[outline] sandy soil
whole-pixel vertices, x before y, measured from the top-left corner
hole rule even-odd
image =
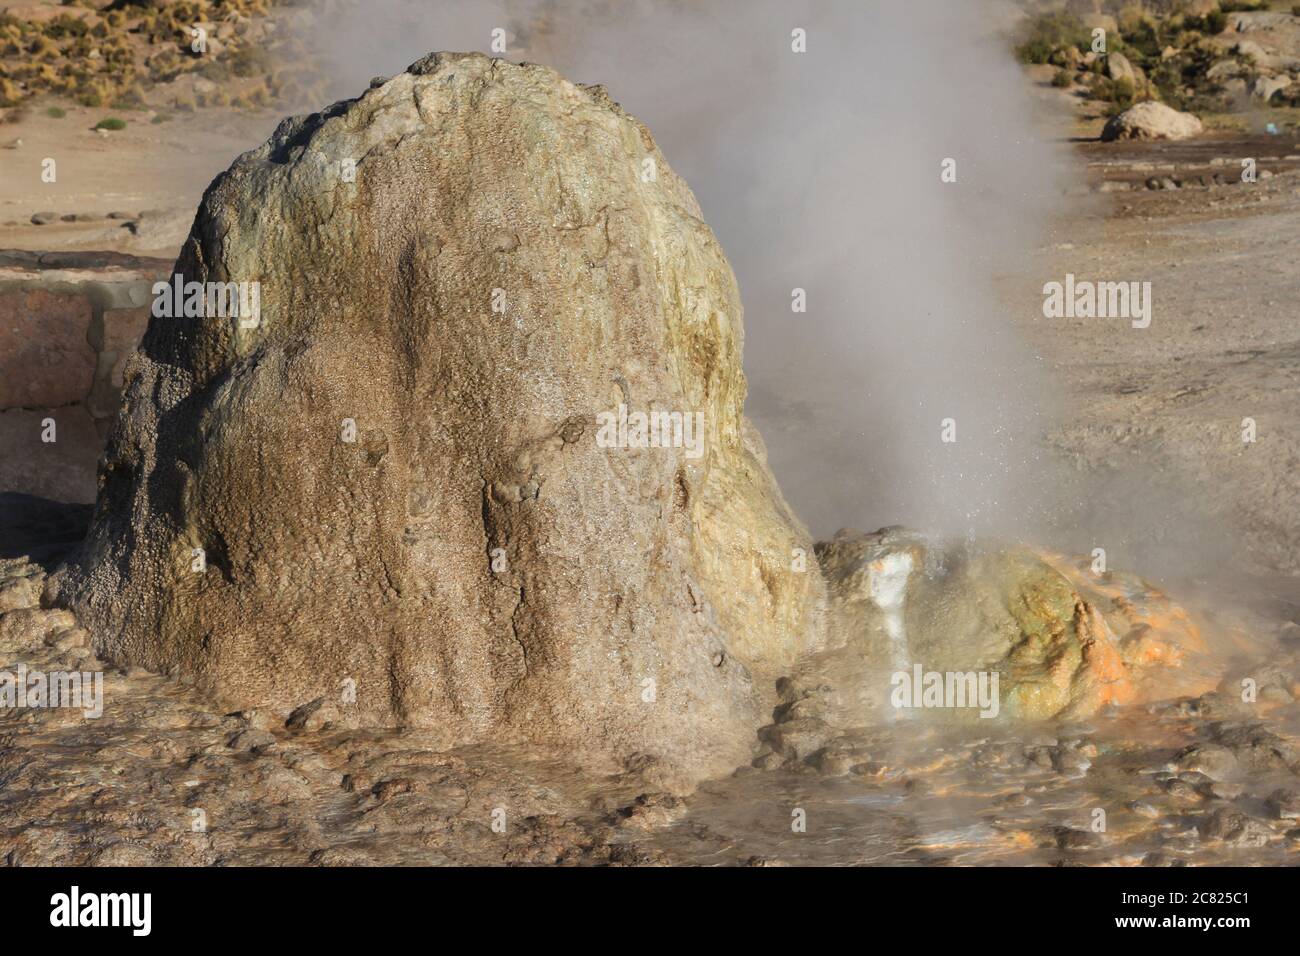
[[[1300,845],[1300,749],[1296,748],[1300,628],[1267,653],[1273,663],[1232,668],[1220,691],[1104,716],[1085,724],[946,731],[914,720],[842,736],[825,752],[791,770],[742,769],[683,798],[663,790],[650,763],[613,774],[580,772],[560,759],[517,749],[480,747],[440,753],[422,733],[346,732],[312,725],[280,726],[256,711],[223,714],[179,681],[133,669],[105,671],[103,717],[90,720],[70,709],[12,709],[0,712],[0,854],[9,865],[546,864],[844,865],[1062,864],[1175,865],[1221,863],[1294,864]],[[44,572],[23,560],[0,561],[0,606],[13,608],[0,619],[0,653],[9,668],[94,671],[109,667],[86,648],[88,636],[67,612],[31,606]],[[1243,672],[1260,682],[1258,702],[1241,704],[1235,687]]]
[[[1300,342],[1295,295],[1300,283],[1300,138],[1215,129],[1191,142],[1096,143],[1104,119],[1094,105],[1049,87],[1050,68],[1029,71],[1042,97],[1056,100],[1062,122],[1058,135],[1074,140],[1081,180],[1094,192],[1073,203],[1073,214],[1056,232],[1062,240],[1046,251],[1049,277],[1151,282],[1154,314],[1150,328],[1134,329],[1121,319],[1044,319],[1041,314],[1016,310],[1023,334],[1051,364],[1067,415],[1044,438],[1096,504],[1080,510],[1078,519],[1121,543],[1126,564],[1148,572],[1255,588],[1292,616],[1300,599]],[[1242,182],[1242,159],[1255,159],[1259,181]],[[1255,442],[1243,442],[1244,419],[1255,422]],[[1181,188],[1147,188],[1164,182]]]
[[[59,250],[111,250],[173,259],[186,237],[203,190],[234,156],[265,141],[280,118],[280,114],[208,110],[191,113],[172,113],[166,122],[152,123],[157,112],[92,109],[61,103],[67,114],[57,119],[46,116],[43,103],[35,103],[20,121],[0,126],[0,168],[0,246],[10,249]],[[80,221],[33,225],[31,217],[43,212],[77,216]],[[127,120],[127,127],[121,131],[97,132],[93,126],[109,115]],[[41,179],[45,159],[55,160],[56,182]]]

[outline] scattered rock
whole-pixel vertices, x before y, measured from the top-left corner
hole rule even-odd
[[[847,750],[842,750],[828,747],[815,752],[806,762],[819,772],[828,776],[842,776],[848,774],[854,766],[864,763],[863,756]]]
[[[1219,840],[1229,845],[1246,848],[1257,848],[1267,845],[1273,835],[1266,824],[1237,811],[1221,807],[1202,826],[1200,831],[1203,838]]]
[[[1280,820],[1289,821],[1300,820],[1300,793],[1294,790],[1281,788],[1274,791],[1268,798],[1267,803],[1276,818]]]
[[[1141,816],[1153,819],[1161,817],[1162,813],[1158,807],[1148,801],[1140,800],[1136,800],[1129,803],[1129,809]]]
[[[1049,832],[1056,847],[1065,850],[1078,850],[1094,848],[1104,843],[1102,835],[1091,830],[1061,826],[1050,828]]]
[[[1233,751],[1226,747],[1213,744],[1196,744],[1183,749],[1174,758],[1175,766],[1182,770],[1199,772],[1216,781],[1226,780],[1236,775],[1239,768],[1237,759]]]
[[[833,729],[824,722],[813,718],[799,718],[765,727],[759,731],[760,738],[770,745],[772,749],[792,759],[803,760],[822,748],[834,733]]]
[[[1156,101],[1147,101],[1138,104],[1110,119],[1102,130],[1101,141],[1110,141],[1130,139],[1155,139],[1182,140],[1198,135],[1204,130],[1200,119],[1191,113],[1180,112]]]
[[[1238,799],[1245,791],[1244,785],[1217,781],[1212,781],[1205,789],[1206,794],[1215,799],[1230,801]]]
[[[278,745],[278,739],[271,733],[253,728],[237,732],[227,740],[227,746],[231,749],[241,752],[254,752],[259,753],[272,748]]]
[[[1241,764],[1251,770],[1291,769],[1300,763],[1294,745],[1266,728],[1261,722],[1219,722],[1211,725],[1210,732],[1215,741],[1230,750]]]
[[[665,826],[674,822],[686,814],[687,808],[685,801],[670,793],[641,794],[628,806],[620,809],[617,814],[621,825],[646,829]]]
[[[1267,77],[1263,76],[1257,78],[1252,87],[1252,95],[1267,103],[1278,93],[1288,88],[1293,84],[1290,76],[1280,75]]]
[[[1108,77],[1113,81],[1128,80],[1136,87],[1139,81],[1138,73],[1129,60],[1121,53],[1116,52],[1106,55],[1106,69]]]
[[[0,583],[0,613],[16,609],[33,607],[38,603],[39,591],[30,578],[18,578]]]
[[[339,720],[339,713],[337,707],[325,698],[318,698],[294,709],[289,716],[285,725],[287,729],[308,732],[317,732],[326,728]]]

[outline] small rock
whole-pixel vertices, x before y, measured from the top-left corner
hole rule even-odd
[[[1175,778],[1168,781],[1165,787],[1166,793],[1178,799],[1192,800],[1198,799],[1202,796],[1194,786],[1184,781]]]
[[[686,814],[687,808],[685,801],[670,793],[641,794],[628,806],[618,810],[621,825],[646,829],[664,826],[674,822]]]
[[[856,764],[851,768],[851,773],[858,776],[877,777],[885,773],[887,768],[885,764],[875,761],[868,761],[868,762]]]
[[[1108,77],[1114,81],[1127,80],[1136,85],[1138,81],[1137,72],[1128,59],[1122,53],[1112,53],[1107,55],[1105,64]]]
[[[1171,854],[1160,851],[1153,851],[1145,856],[1142,861],[1142,866],[1155,867],[1184,867],[1187,865],[1186,861]]]
[[[1060,826],[1051,829],[1056,844],[1059,849],[1085,849],[1099,846],[1102,842],[1102,835],[1089,830]]]
[[[278,742],[275,736],[269,732],[250,728],[239,732],[231,736],[226,743],[228,747],[239,752],[261,753],[275,746]]]
[[[1220,808],[1201,827],[1201,835],[1208,839],[1216,839],[1233,846],[1252,848],[1262,847],[1268,843],[1271,837],[1271,832],[1265,824],[1242,813],[1226,808]]]
[[[338,721],[338,713],[334,705],[322,697],[302,705],[295,709],[290,715],[285,725],[288,729],[307,732],[317,732]]]
[[[45,640],[46,644],[61,652],[65,652],[73,649],[88,647],[90,642],[90,632],[84,628],[78,626],[66,629],[47,636]]]
[[[1229,801],[1238,799],[1244,792],[1244,788],[1241,784],[1214,781],[1204,791],[1214,798]]]
[[[274,728],[276,723],[272,717],[264,711],[251,709],[234,712],[229,715],[249,727],[265,731],[270,731]]]
[[[1285,75],[1267,77],[1261,76],[1256,79],[1251,91],[1253,96],[1267,103],[1278,93],[1290,87],[1292,82],[1290,77]]]
[[[846,751],[823,748],[808,758],[807,763],[823,774],[830,776],[842,776],[848,774],[854,765],[861,762],[861,756]]]
[[[824,746],[832,731],[823,721],[812,718],[800,718],[762,728],[759,732],[760,738],[769,744],[774,750],[797,759],[804,759]]]
[[[1025,751],[1025,757],[1033,764],[1044,769],[1053,769],[1054,765],[1054,757],[1053,748],[1044,746],[1032,748]]]
[[[763,770],[774,770],[780,768],[785,762],[786,758],[780,754],[769,750],[753,760],[751,764],[754,767]]]
[[[1161,816],[1161,811],[1153,804],[1147,801],[1139,800],[1135,800],[1128,805],[1130,810],[1141,816],[1154,819]]]
[[[1223,746],[1211,744],[1196,744],[1182,750],[1174,757],[1174,763],[1177,768],[1184,771],[1193,771],[1201,773],[1213,780],[1225,780],[1237,774],[1239,765],[1236,757],[1231,750]]]
[[[372,787],[371,792],[381,803],[387,802],[397,796],[416,792],[418,788],[414,779],[407,777],[388,778],[377,783]]]
[[[1300,794],[1293,790],[1283,789],[1277,789],[1269,797],[1266,803],[1277,819],[1290,821],[1295,820],[1300,820]]]
[[[1091,766],[1091,762],[1086,755],[1077,750],[1061,747],[1057,747],[1052,750],[1052,766],[1057,772],[1073,776],[1083,776]]]
[[[39,599],[39,594],[29,578],[17,578],[0,584],[0,614],[14,609],[35,607]]]

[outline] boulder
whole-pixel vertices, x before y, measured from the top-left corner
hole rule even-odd
[[[1232,78],[1241,76],[1247,72],[1246,67],[1239,61],[1235,59],[1223,59],[1214,63],[1206,72],[1206,78],[1214,83],[1223,82]]]
[[[1112,118],[1106,123],[1101,135],[1103,141],[1130,139],[1158,139],[1181,140],[1200,134],[1203,129],[1201,121],[1193,114],[1178,111],[1156,101],[1145,101],[1136,105]]]
[[[1259,44],[1253,41],[1243,40],[1236,43],[1233,48],[1233,52],[1240,57],[1250,57],[1257,67],[1275,67],[1279,62],[1278,58],[1266,50]]]
[[[1252,94],[1257,98],[1267,103],[1279,92],[1288,89],[1292,84],[1291,77],[1284,75],[1276,76],[1261,76],[1256,79],[1252,87]]]
[[[151,318],[139,351],[126,362],[124,403],[101,467],[98,509],[84,550],[52,581],[52,595],[77,611],[108,658],[190,678],[224,703],[285,716],[322,699],[350,724],[433,728],[444,744],[529,742],[609,765],[652,759],[690,781],[748,761],[763,702],[756,686],[823,642],[825,589],[808,535],[785,505],[743,406],[741,301],[731,269],[688,187],[670,168],[647,130],[597,87],[576,86],[549,69],[472,55],[433,54],[351,100],[282,123],[265,145],[243,155],[209,187],[175,269],[188,283],[260,283],[259,313]]]
[[[1140,73],[1123,54],[1117,52],[1108,54],[1106,58],[1106,68],[1108,77],[1113,81],[1128,80],[1136,87],[1141,79]]]

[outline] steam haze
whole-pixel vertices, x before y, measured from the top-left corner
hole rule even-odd
[[[649,126],[670,163],[690,183],[737,273],[745,308],[748,411],[768,443],[771,462],[787,498],[815,534],[900,523],[942,533],[1024,535],[1041,526],[1054,506],[1037,448],[1049,395],[1044,372],[1015,334],[995,288],[995,277],[1021,269],[1060,201],[1061,155],[1031,130],[1032,105],[990,5],[975,3],[741,2],[511,3],[387,1],[331,6],[309,43],[329,62],[336,98],[355,96],[374,75],[390,75],[431,50],[489,50],[494,27],[508,30],[507,59],[546,63],[575,82],[604,84],[612,97]],[[808,53],[791,52],[791,30],[806,29]],[[957,443],[940,443],[941,421],[955,419]],[[956,160],[957,183],[941,183],[941,162]],[[807,313],[791,311],[794,288],[807,290]]]

